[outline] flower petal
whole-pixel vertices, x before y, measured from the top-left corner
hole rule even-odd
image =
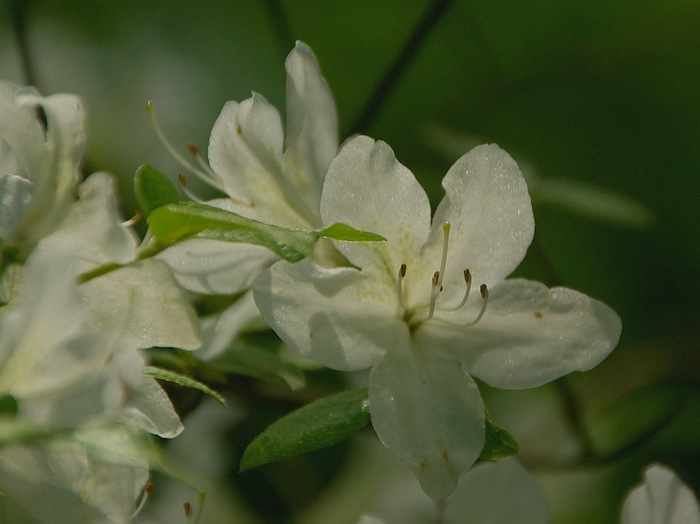
[[[434,249],[442,249],[442,224],[448,221],[451,225],[449,247],[444,286],[445,292],[459,295],[464,285],[462,274],[465,267],[471,270],[476,285],[484,283],[491,287],[502,280],[514,270],[523,258],[534,234],[534,221],[530,199],[525,181],[519,168],[510,156],[495,144],[476,147],[455,162],[442,181],[446,193],[434,216],[430,242]]]
[[[265,209],[275,216],[285,216],[282,222],[272,222],[278,225],[293,227],[308,227],[308,221],[317,215],[318,202],[312,217],[306,216],[309,212],[299,199],[303,191],[295,186],[284,169],[282,159],[283,135],[280,113],[261,95],[254,93],[252,97],[239,103],[232,101],[226,103],[212,130],[209,146],[209,160],[224,190],[234,201],[243,205],[243,209],[238,211],[245,216],[251,216],[245,209],[255,210],[259,219],[266,219]]]
[[[365,270],[373,268],[385,268],[394,280],[401,264],[414,257],[426,241],[430,228],[430,205],[426,194],[411,172],[397,161],[392,150],[386,143],[363,136],[357,136],[347,141],[331,164],[325,181],[321,204],[321,213],[325,225],[339,222],[382,235],[387,239],[387,243],[372,245],[357,243],[336,243],[337,248],[352,262]]]
[[[206,239],[191,239],[172,246],[158,254],[156,258],[168,264],[179,284],[191,291],[208,294],[233,294],[248,288],[253,280],[266,268],[279,259],[273,252],[262,246],[232,243]]]
[[[505,281],[491,290],[485,315],[476,325],[469,327],[455,323],[460,315],[471,320],[474,310],[458,311],[450,316],[450,322],[429,322],[420,327],[457,353],[472,375],[497,388],[516,389],[536,387],[574,371],[587,371],[603,361],[617,344],[621,331],[621,321],[617,314],[605,304],[576,291],[561,287],[549,289],[541,283],[519,279]]]
[[[318,361],[331,368],[346,371],[366,368],[374,364],[384,351],[393,346],[397,338],[408,335],[408,327],[396,317],[397,305],[395,296],[384,297],[381,289],[375,286],[359,271],[349,268],[325,269],[305,260],[296,264],[292,264],[282,261],[275,264],[253,283],[255,302],[264,319],[289,346],[302,356]]]
[[[328,167],[338,150],[338,123],[335,105],[329,88],[321,73],[316,57],[307,45],[298,41],[286,59],[287,83],[287,129],[285,163],[299,188],[305,188],[300,195],[307,198],[306,208],[316,210],[316,219],[320,224],[320,215],[318,209],[323,183]]]
[[[167,266],[162,262],[154,260],[145,260],[106,274],[82,284],[80,288],[84,295],[87,305],[87,321],[94,330],[112,334],[115,340],[129,347],[148,348],[153,346],[176,347],[184,349],[196,349],[201,343],[198,332],[199,326],[194,311],[183,292],[177,285]]]
[[[468,522],[480,522],[492,524],[545,524],[549,522],[549,512],[547,500],[535,477],[528,473],[515,459],[507,458],[494,462],[485,462],[474,467],[464,476],[457,489],[447,501],[444,518],[445,524],[458,524]]]
[[[432,344],[432,340],[417,333],[413,338],[413,344],[404,338],[397,338],[392,348],[372,369],[369,384],[369,400],[373,426],[384,445],[412,466],[425,492],[433,498],[442,498],[452,493],[457,486],[460,475],[469,469],[478,458],[484,444],[485,432],[484,407],[477,387],[455,357]]]
[[[202,360],[210,360],[219,356],[227,350],[233,340],[248,326],[255,320],[261,321],[260,314],[254,301],[252,291],[248,290],[230,306],[219,314],[203,319],[202,326],[204,342],[200,351],[198,351],[197,357]]]
[[[683,483],[673,471],[662,465],[654,464],[645,471],[643,484],[631,491],[624,502],[621,520],[622,524],[700,524],[700,507],[691,489]]]

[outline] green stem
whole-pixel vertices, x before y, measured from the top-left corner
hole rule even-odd
[[[599,460],[600,456],[596,450],[593,440],[582,418],[579,404],[571,388],[568,377],[564,376],[554,381],[557,387],[562,401],[566,418],[569,424],[577,436],[581,444],[583,450],[581,460],[585,461],[592,460]]]

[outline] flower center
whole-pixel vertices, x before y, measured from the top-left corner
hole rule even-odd
[[[443,223],[443,247],[440,265],[440,269],[434,272],[430,285],[430,298],[428,304],[412,308],[407,307],[404,297],[405,292],[403,283],[407,274],[407,266],[404,262],[399,268],[397,282],[397,292],[403,315],[404,320],[412,326],[432,319],[436,311],[456,311],[464,307],[467,302],[471,292],[473,278],[469,269],[465,268],[463,272],[465,285],[465,290],[461,301],[455,306],[440,307],[439,302],[444,290],[443,283],[444,279],[449,241],[450,223]],[[489,292],[486,284],[480,284],[479,292],[482,302],[480,311],[474,319],[462,325],[471,326],[479,322],[485,313],[488,302]],[[417,313],[427,309],[426,316]]]

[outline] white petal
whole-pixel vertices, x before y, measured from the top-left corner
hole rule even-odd
[[[0,238],[10,243],[14,240],[12,237],[23,219],[31,201],[33,190],[33,184],[28,180],[22,177],[9,174],[0,173]]]
[[[507,458],[494,462],[485,462],[474,467],[464,476],[457,489],[447,501],[445,511],[445,524],[459,524],[467,522],[481,522],[491,524],[546,524],[549,520],[549,510],[545,495],[534,476],[528,473],[515,459]]]
[[[394,345],[396,339],[407,336],[407,326],[396,318],[397,305],[395,296],[382,296],[383,288],[378,288],[359,271],[348,268],[326,269],[305,260],[294,265],[283,261],[275,264],[253,283],[255,302],[264,319],[289,346],[302,356],[320,362],[329,367],[340,370],[356,370],[366,368],[374,364],[384,351]]]
[[[425,492],[433,498],[442,498],[452,493],[457,486],[459,476],[469,469],[478,458],[483,447],[485,435],[484,407],[477,386],[464,371],[456,358],[432,345],[430,340],[417,334],[411,343],[404,338],[396,340],[392,348],[372,369],[369,384],[369,400],[373,426],[384,445],[412,466]]]
[[[418,252],[427,239],[430,227],[430,205],[426,194],[411,172],[397,161],[392,150],[386,143],[363,136],[357,136],[347,141],[331,164],[325,181],[321,205],[321,213],[325,224],[329,225],[336,222],[346,223],[354,227],[383,235],[388,242],[379,244],[351,243],[337,243],[337,247],[357,266],[367,270],[373,267],[388,271],[393,279],[400,266]]]
[[[293,171],[296,182],[300,187],[307,187],[303,195],[309,199],[308,207],[318,209],[324,177],[331,161],[337,153],[338,145],[338,124],[335,106],[329,87],[321,74],[317,60],[310,48],[302,42],[298,42],[286,59],[287,82],[287,130],[285,160],[288,168]],[[320,214],[316,217],[320,222]]]
[[[44,245],[71,252],[81,261],[80,271],[90,270],[98,265],[110,263],[126,263],[133,260],[136,247],[136,238],[130,229],[122,225],[117,206],[113,179],[107,173],[95,173],[79,185],[79,200],[72,205],[68,213],[55,231],[43,240]]]
[[[471,327],[459,326],[456,322],[461,315],[465,321],[474,317],[474,307],[450,315],[451,324],[439,322],[429,322],[420,327],[459,354],[472,375],[495,387],[507,389],[531,388],[544,384],[573,371],[586,371],[598,365],[616,347],[621,331],[621,322],[617,314],[608,306],[581,293],[565,288],[549,288],[538,282],[517,279],[505,281],[491,290],[486,313],[479,323]]]
[[[248,288],[253,280],[266,268],[278,260],[278,256],[268,249],[258,245],[232,243],[205,239],[191,239],[172,246],[158,254],[156,258],[168,264],[179,284],[191,291],[208,294],[233,294]]]
[[[141,429],[164,438],[175,438],[184,428],[168,396],[155,379],[148,376],[142,375],[140,383],[137,387],[129,391],[125,408],[125,413],[135,421]]]
[[[213,318],[206,318],[203,322],[203,340],[202,349],[198,352],[197,357],[203,360],[209,360],[220,356],[230,345],[233,340],[252,322],[260,319],[260,314],[254,301],[252,290],[245,293],[233,304],[224,311]]]
[[[700,510],[697,499],[690,488],[671,470],[664,466],[656,464],[647,469],[644,476],[644,483],[630,492],[623,505],[621,523],[626,524],[700,524]]]
[[[307,202],[304,196],[305,188],[297,187],[296,182],[285,170],[282,153],[283,137],[281,121],[278,111],[260,95],[254,93],[252,97],[240,103],[232,101],[226,103],[212,130],[209,146],[209,160],[225,191],[235,201],[245,206],[239,212],[247,217],[255,213],[262,220],[266,214],[263,210],[268,210],[271,215],[287,217],[281,222],[273,221],[276,225],[294,227],[308,227],[309,222],[314,223],[318,213],[318,199],[313,206],[313,210],[307,209]]]
[[[444,284],[446,293],[459,295],[464,286],[463,269],[469,268],[477,285],[484,283],[490,287],[501,281],[513,271],[523,258],[534,234],[534,220],[530,200],[525,181],[519,168],[510,156],[495,144],[476,147],[454,163],[443,180],[446,193],[434,216],[431,244],[436,251],[442,250],[442,224],[448,221],[451,225],[447,266]]]
[[[146,260],[136,264],[122,268],[89,281],[81,286],[88,308],[88,322],[93,329],[106,333],[111,333],[116,344],[117,340],[128,347],[147,348],[154,346],[177,347],[185,349],[196,349],[201,343],[198,332],[198,324],[194,311],[165,264],[155,260]]]

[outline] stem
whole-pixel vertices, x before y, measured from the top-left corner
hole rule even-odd
[[[390,93],[411,64],[421,46],[449,6],[451,0],[434,0],[422,17],[387,71],[376,87],[365,106],[347,134],[350,135],[363,132],[372,125],[387,100]]]
[[[581,458],[582,461],[590,460],[597,461],[600,457],[596,450],[591,436],[581,417],[581,413],[579,404],[571,388],[568,377],[564,376],[554,381],[557,387],[562,400],[566,418],[582,445],[583,451]]]
[[[37,87],[37,82],[33,62],[29,48],[27,26],[27,16],[26,16],[29,0],[11,0],[10,5],[10,14],[11,22],[13,26],[17,44],[19,50],[25,83]]]
[[[281,56],[284,61],[290,49],[294,47],[295,40],[282,5],[281,0],[267,0],[266,4],[271,21],[274,27],[280,49]]]

